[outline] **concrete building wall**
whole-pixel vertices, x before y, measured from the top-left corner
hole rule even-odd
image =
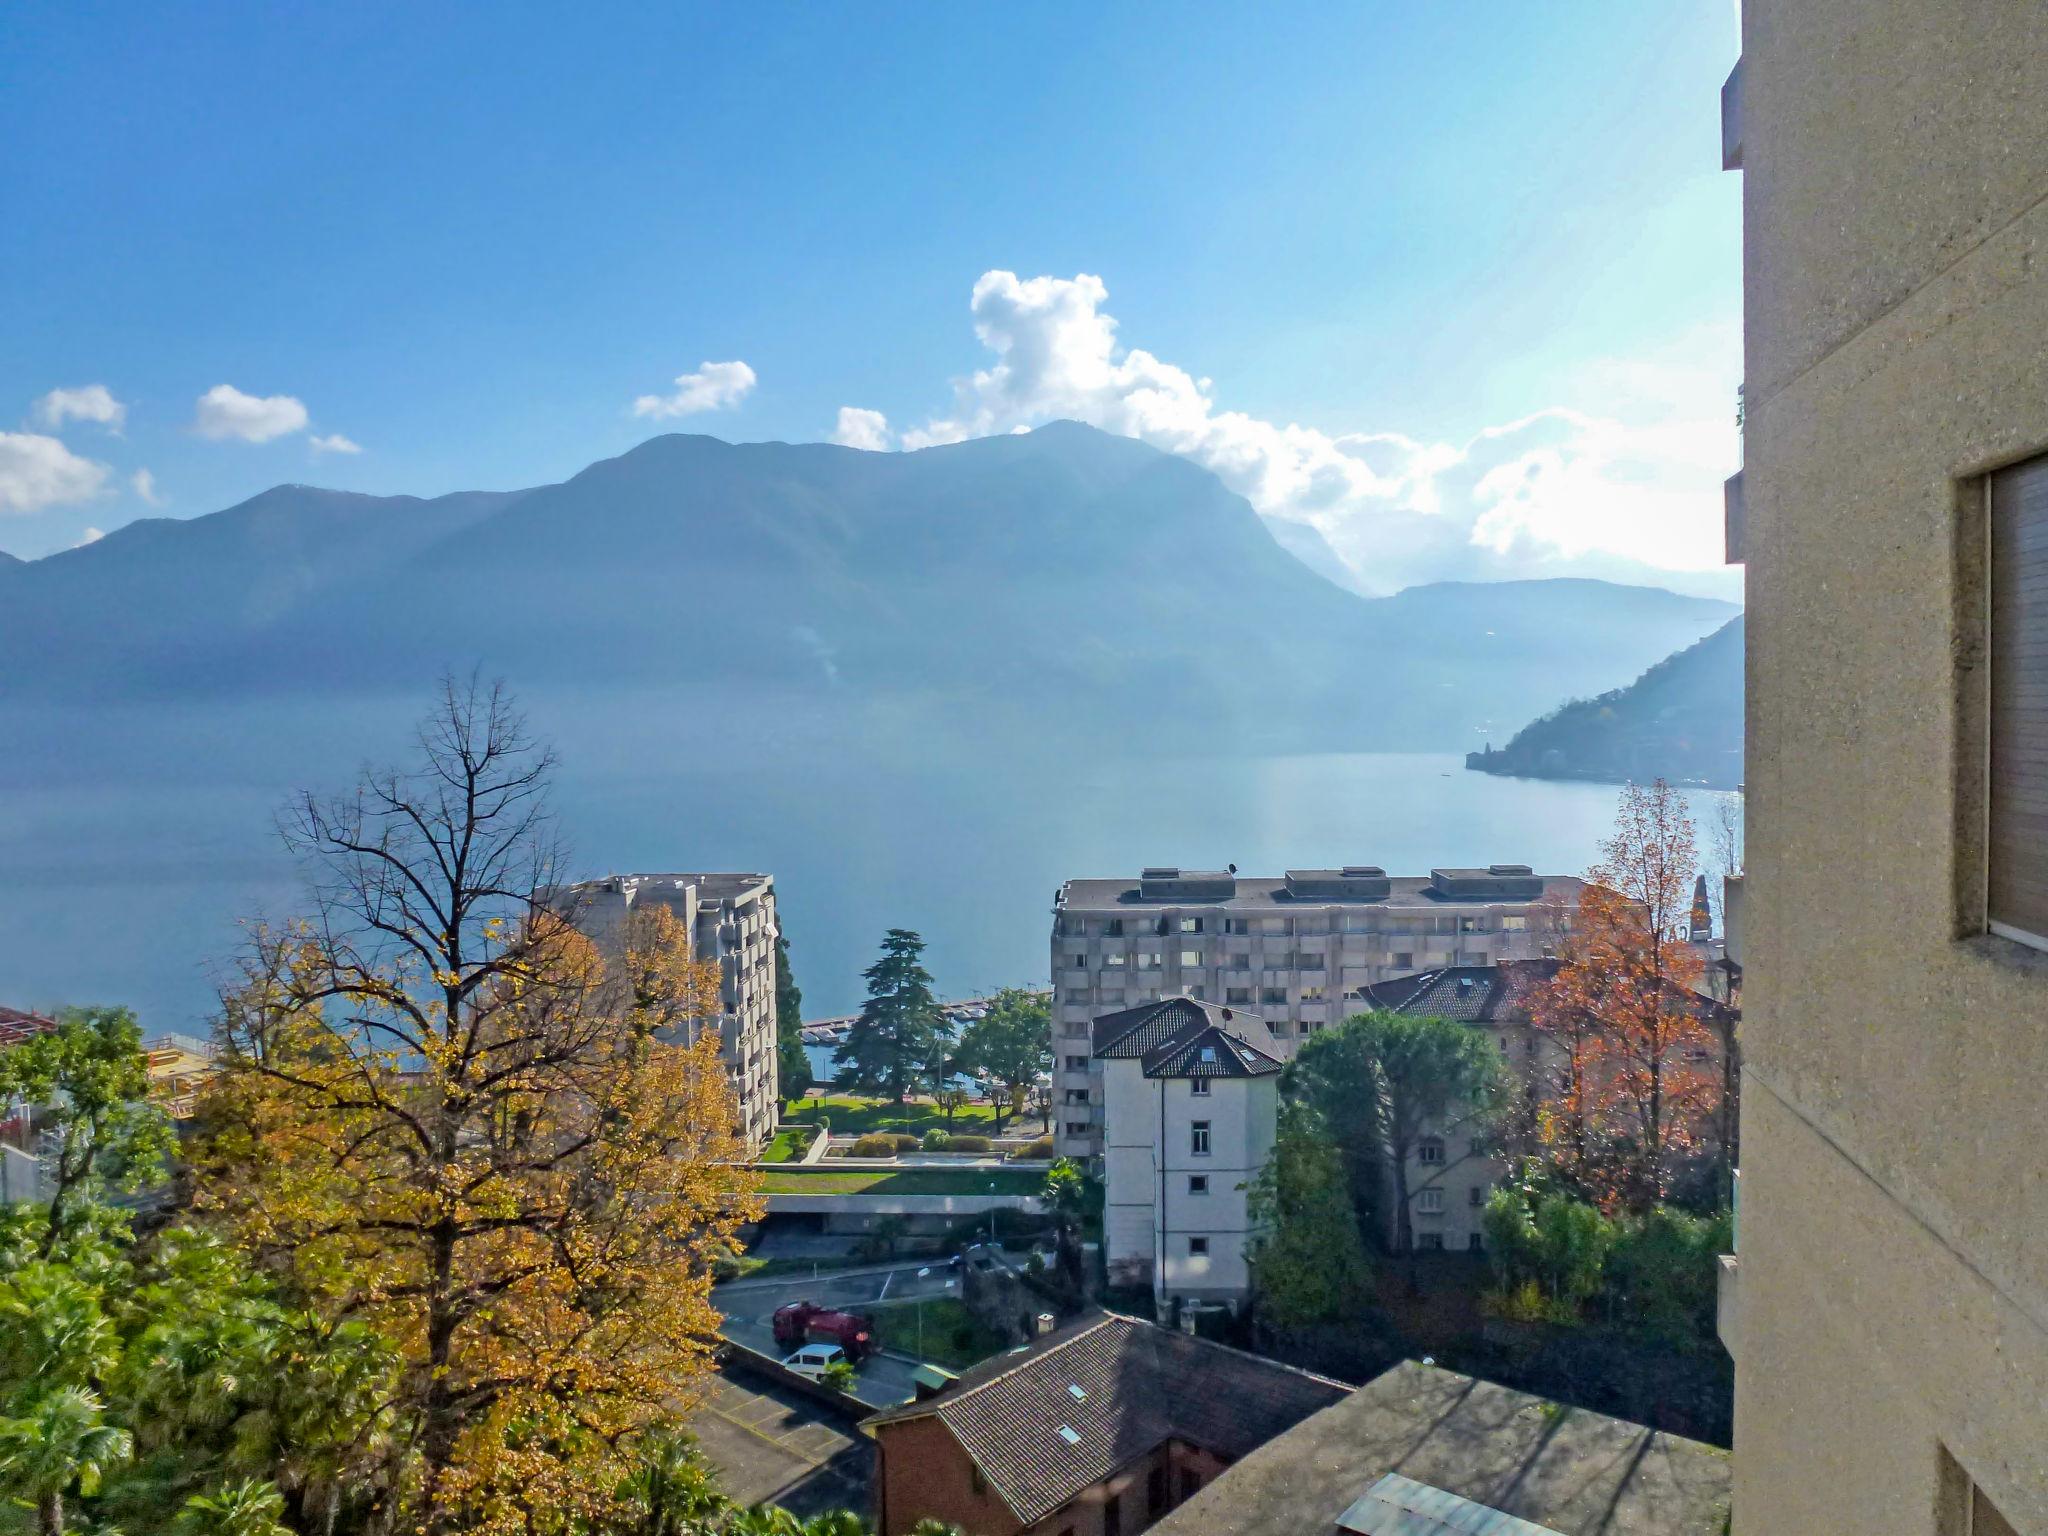
[[[582,883],[559,892],[559,904],[603,952],[617,954],[624,944],[632,911],[651,903],[667,907],[690,932],[693,959],[715,963],[720,973],[719,1013],[699,1027],[716,1027],[734,1097],[739,1133],[750,1146],[759,1147],[773,1134],[779,1110],[774,944],[779,931],[771,878],[752,874],[635,874]]]
[[[1100,1063],[1071,1064],[1091,1054],[1091,1021],[1102,1013],[1182,994],[1249,1010],[1266,1021],[1280,1057],[1290,1060],[1305,1037],[1348,1016],[1347,994],[1367,985],[1430,968],[1541,956],[1555,937],[1550,925],[1575,901],[1579,882],[1551,877],[1549,901],[1290,901],[1284,911],[1223,903],[1132,903],[1098,907],[1064,897],[1054,919],[1051,952],[1056,1151],[1079,1160],[1103,1151]]]
[[[2048,957],[1985,936],[1982,662],[1984,475],[2048,451],[2048,16],[2039,0],[1750,0],[1745,8],[1740,139],[1745,201],[1748,759],[1742,1199],[1733,1327],[1737,1375],[1734,1529],[1738,1536],[1785,1532],[1963,1536],[1954,1480],[1965,1476],[2018,1532],[2048,1533]]]
[[[1193,1078],[1146,1078],[1138,1059],[1103,1061],[1105,1108],[1105,1260],[1114,1283],[1150,1283],[1160,1299],[1241,1302],[1250,1292],[1250,1268],[1245,1252],[1250,1233],[1247,1187],[1269,1162],[1276,1134],[1278,1076],[1208,1080],[1208,1093],[1196,1093]],[[1206,1126],[1208,1152],[1195,1152],[1197,1124]]]

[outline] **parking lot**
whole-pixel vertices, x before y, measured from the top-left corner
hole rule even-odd
[[[720,1368],[690,1424],[708,1461],[718,1470],[724,1491],[741,1503],[773,1502],[802,1517],[843,1507],[864,1515],[870,1514],[874,1451],[872,1443],[857,1432],[854,1415],[840,1415],[820,1404],[730,1363]]]

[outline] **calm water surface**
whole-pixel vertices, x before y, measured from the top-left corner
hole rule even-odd
[[[1512,780],[1466,772],[1455,755],[1154,756],[1046,748],[1023,757],[980,747],[971,733],[911,728],[866,710],[828,719],[769,715],[724,726],[718,747],[669,700],[611,696],[529,701],[535,724],[561,744],[560,812],[583,874],[630,869],[750,869],[774,874],[809,1016],[851,1012],[884,928],[910,926],[928,939],[927,962],[946,996],[1046,981],[1049,912],[1056,888],[1067,877],[1133,875],[1144,864],[1177,864],[1271,874],[1290,866],[1376,863],[1398,873],[1512,860],[1554,873],[1583,871],[1613,819],[1613,787]],[[119,1002],[138,1008],[148,1029],[199,1028],[211,1008],[212,975],[238,945],[237,919],[293,911],[298,875],[271,832],[273,810],[295,786],[342,788],[360,760],[398,755],[411,705],[378,700],[342,704],[92,710],[22,721],[12,738],[35,744],[0,765],[0,1004]],[[1703,849],[1713,793],[1695,796]]]

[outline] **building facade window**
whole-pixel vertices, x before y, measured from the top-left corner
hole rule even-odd
[[[1286,988],[1282,986],[1272,986],[1262,989],[1261,1002],[1266,1005],[1285,1005],[1288,1001]]]
[[[1441,1251],[1444,1247],[1444,1238],[1442,1232],[1427,1232],[1416,1235],[1415,1244],[1418,1251]]]
[[[1203,956],[1199,950],[1181,950],[1180,955],[1180,964],[1185,968],[1199,968],[1203,963]]]
[[[1192,1196],[1205,1196],[1209,1191],[1209,1177],[1205,1175],[1190,1175],[1188,1179],[1188,1193]]]
[[[1211,1124],[1208,1120],[1192,1121],[1190,1128],[1191,1154],[1203,1156],[1209,1155],[1211,1148]]]
[[[1989,488],[1989,727],[1987,873],[1988,924],[1992,932],[2033,947],[2048,949],[2048,839],[2041,832],[2048,795],[2048,666],[2048,456],[1992,475]]]
[[[1066,1132],[1071,1137],[1084,1137],[1091,1133],[1090,1123],[1086,1121],[1070,1121],[1066,1122]]]
[[[1419,1163],[1427,1165],[1441,1165],[1445,1159],[1445,1145],[1441,1137],[1422,1137],[1417,1144],[1416,1157]]]
[[[1184,917],[1180,919],[1179,932],[1190,934],[1201,934],[1204,930],[1202,917]]]
[[[1393,954],[1392,964],[1395,969],[1403,971],[1412,970],[1414,963],[1414,956],[1412,951],[1398,951]]]
[[[1209,1249],[1209,1240],[1207,1236],[1189,1236],[1188,1243],[1188,1251],[1191,1256],[1199,1257],[1207,1256]]]
[[[1418,1211],[1424,1214],[1441,1214],[1445,1208],[1444,1191],[1440,1188],[1428,1188],[1418,1192],[1416,1196],[1416,1206]]]
[[[1253,989],[1248,987],[1234,987],[1226,987],[1226,1002],[1235,1005],[1249,1005],[1253,999]]]
[[[1210,1081],[1206,1078],[1195,1078],[1190,1081],[1190,1093],[1194,1096],[1210,1096]]]
[[[1089,1090],[1085,1088],[1067,1088],[1065,1102],[1071,1106],[1086,1106],[1089,1102]]]
[[[1090,1058],[1085,1055],[1075,1055],[1069,1054],[1065,1059],[1067,1069],[1071,1071],[1083,1071],[1087,1070]]]

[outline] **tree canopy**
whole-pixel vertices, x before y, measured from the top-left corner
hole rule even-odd
[[[787,935],[780,929],[778,908],[778,931],[775,939],[778,1095],[785,1103],[802,1099],[814,1084],[815,1078],[802,1038],[802,993],[794,978]]]
[[[913,931],[891,928],[884,936],[881,957],[863,973],[869,992],[861,1012],[835,1050],[835,1087],[856,1093],[875,1094],[901,1104],[926,1075],[935,1056],[943,1056],[951,1035],[933,991],[932,978],[920,962],[925,942]]]
[[[1303,1102],[1283,1104],[1272,1157],[1249,1187],[1248,1210],[1255,1236],[1247,1256],[1252,1262],[1261,1317],[1275,1326],[1292,1327],[1338,1322],[1354,1316],[1371,1300],[1370,1271],[1340,1154],[1318,1112]]]
[[[959,1070],[985,1074],[995,1086],[995,1127],[999,1132],[1006,1117],[1024,1112],[1032,1084],[1052,1066],[1050,1006],[1047,996],[1020,988],[1004,988],[991,999],[983,1016],[970,1022],[963,1031],[954,1060]]]

